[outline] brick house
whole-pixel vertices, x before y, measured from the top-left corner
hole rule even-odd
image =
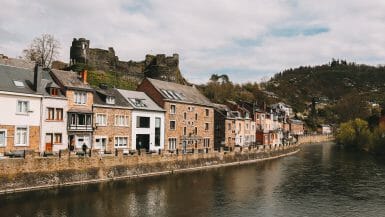
[[[232,115],[230,110],[228,106],[221,104],[214,104],[214,122],[215,120],[214,129],[214,145],[215,149],[220,149],[221,147],[234,149],[236,136],[235,129],[235,122],[236,118]]]
[[[78,73],[71,71],[54,70],[51,70],[51,74],[54,80],[60,87],[63,94],[67,99],[67,105],[68,109],[67,114],[67,125],[68,141],[70,150],[87,148],[87,149],[91,148],[92,144],[93,120],[93,114],[92,110],[94,90],[91,87],[87,82],[87,71],[85,71]]]
[[[105,86],[101,86],[101,88],[95,88],[93,110],[94,119],[93,144],[92,148],[100,150],[103,152],[111,152],[115,149],[129,149],[131,142],[131,119],[132,108],[128,102],[124,98],[116,88],[109,88]]]
[[[165,150],[173,151],[177,149],[185,152],[195,149],[202,151],[205,149],[208,151],[213,150],[214,144],[214,113],[213,104],[204,96],[195,87],[147,78],[138,86],[138,90],[144,92],[161,107],[165,110]]]

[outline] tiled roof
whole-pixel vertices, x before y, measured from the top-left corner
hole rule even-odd
[[[113,88],[102,89],[100,88],[95,88],[94,100],[94,104],[99,105],[106,105],[110,106],[123,107],[132,108],[132,107],[119,92],[117,89]],[[109,96],[114,97],[115,101],[115,104],[110,104],[106,103],[106,97]]]
[[[78,73],[71,71],[66,71],[53,69],[51,70],[54,75],[59,81],[61,84],[67,88],[72,88],[81,89],[92,90],[91,86],[88,84],[83,83],[78,74]]]
[[[146,93],[138,91],[132,91],[120,89],[117,89],[118,91],[131,106],[135,109],[145,110],[158,111],[165,111],[155,103]]]
[[[146,78],[161,94],[165,100],[171,101],[188,103],[207,106],[213,107],[213,103],[202,94],[200,92],[197,88],[190,86],[178,84],[176,83],[163,81],[154,79]]]

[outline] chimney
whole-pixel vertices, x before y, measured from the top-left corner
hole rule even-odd
[[[33,84],[34,90],[38,93],[43,93],[43,88],[41,84],[42,76],[42,67],[37,64],[36,64],[34,68],[34,80]]]
[[[88,84],[87,81],[87,70],[84,69],[82,72],[80,72],[81,79],[84,84]]]

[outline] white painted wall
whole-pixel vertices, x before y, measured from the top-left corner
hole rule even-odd
[[[43,106],[41,120],[42,121],[41,132],[41,139],[40,150],[41,152],[45,150],[45,139],[46,133],[61,133],[62,135],[62,142],[59,146],[59,144],[54,144],[53,147],[53,152],[58,152],[59,150],[63,150],[68,148],[68,144],[67,123],[67,110],[68,112],[67,100],[62,98],[57,98],[45,97],[42,101],[42,108]],[[47,121],[48,113],[48,109],[46,109],[50,107],[51,108],[62,108],[63,110],[63,121]]]
[[[0,125],[7,125],[30,126],[39,126],[40,124],[41,100],[41,98],[36,95],[18,94],[10,95],[0,92]],[[26,114],[17,114],[17,100],[24,100],[29,102],[29,112]]]
[[[137,110],[133,110],[132,113],[132,134],[131,149],[136,150],[136,135],[139,134],[149,134],[150,136],[150,150],[158,151],[160,149],[164,149],[164,135],[165,131],[164,116],[164,112],[147,111]],[[156,147],[155,144],[155,118],[157,117],[161,118],[161,123],[160,142],[160,146]],[[138,116],[145,117],[150,117],[150,128],[137,128],[137,118]]]

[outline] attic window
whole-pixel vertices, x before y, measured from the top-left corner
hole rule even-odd
[[[178,100],[182,100],[183,98],[183,94],[179,93],[175,91],[169,90],[161,90],[162,93],[164,93],[162,94],[166,96],[166,98]]]
[[[13,81],[15,86],[18,87],[25,87],[23,82],[21,81],[13,80],[15,81]]]
[[[145,100],[141,99],[133,98],[129,98],[129,101],[136,107],[147,107],[147,106],[143,101]]]
[[[106,103],[109,104],[115,104],[115,98],[111,96],[107,96],[106,99]]]
[[[58,94],[58,89],[56,88],[50,88],[50,95],[55,96],[59,95]]]

